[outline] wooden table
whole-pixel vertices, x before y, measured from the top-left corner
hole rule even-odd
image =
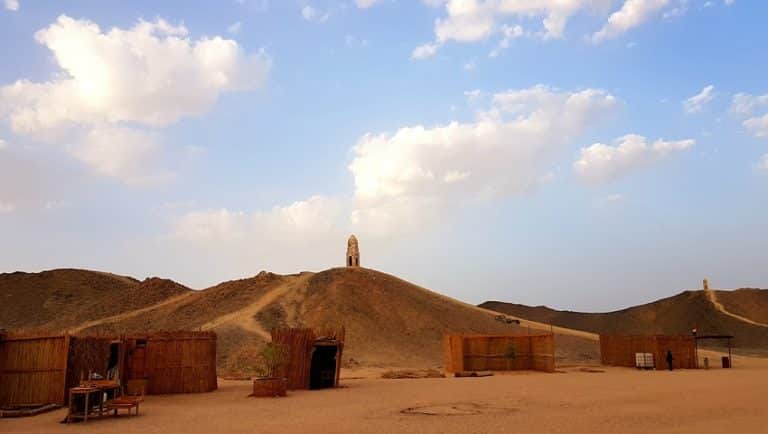
[[[67,424],[73,419],[82,419],[85,423],[92,416],[103,416],[106,410],[105,405],[108,401],[117,397],[121,388],[117,383],[112,381],[95,380],[82,383],[81,385],[70,389],[69,396],[69,409],[67,417]],[[77,409],[78,396],[82,396],[83,406],[83,411],[81,412]]]

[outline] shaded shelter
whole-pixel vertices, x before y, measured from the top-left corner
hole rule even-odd
[[[554,372],[555,368],[554,353],[555,353],[554,338],[552,334],[535,335],[472,335],[446,334],[444,338],[446,361],[445,370],[450,373],[455,373],[465,371],[491,371],[534,370],[548,372]]]
[[[343,327],[337,330],[315,330],[308,328],[280,328],[272,330],[272,342],[286,347],[287,355],[287,360],[277,371],[278,376],[287,378],[287,390],[306,389],[317,389],[337,387],[339,379],[345,336],[345,331]]]
[[[723,357],[723,361],[722,364],[723,368],[732,368],[732,341],[735,337],[731,335],[695,335],[695,343],[696,363],[698,368],[698,354],[699,342],[704,341],[721,341],[725,340],[727,343],[728,354],[727,358]]]
[[[696,348],[694,336],[684,335],[677,336],[667,335],[600,335],[601,361],[603,365],[613,366],[636,367],[636,353],[649,353],[653,355],[653,361],[655,368],[659,369],[666,366],[666,358],[668,350],[672,353],[673,361],[672,368],[677,369],[696,369]]]

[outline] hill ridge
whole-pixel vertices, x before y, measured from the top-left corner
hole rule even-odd
[[[731,334],[735,336],[737,345],[747,349],[768,350],[768,334],[765,330],[765,324],[755,319],[768,311],[768,290],[739,289],[730,291],[685,290],[675,295],[644,304],[610,312],[598,313],[586,313],[552,309],[545,306],[530,307],[525,305],[495,301],[484,302],[480,306],[506,314],[559,325],[568,328],[602,334],[646,334],[650,333],[671,334],[689,334],[694,327],[704,334]]]

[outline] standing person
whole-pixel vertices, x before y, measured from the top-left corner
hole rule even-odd
[[[672,371],[673,369],[673,361],[674,359],[671,350],[668,350],[667,352],[666,359],[669,371]]]

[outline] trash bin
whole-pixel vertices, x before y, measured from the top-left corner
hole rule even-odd
[[[731,362],[730,357],[726,356],[723,356],[722,359],[722,368],[730,368],[731,366]]]

